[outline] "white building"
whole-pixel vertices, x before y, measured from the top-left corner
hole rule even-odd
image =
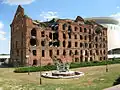
[[[120,48],[120,25],[118,20],[114,18],[110,17],[94,17],[90,18],[85,18],[85,20],[93,20],[102,25],[108,28],[108,33],[107,31],[108,39],[108,51],[116,48]]]

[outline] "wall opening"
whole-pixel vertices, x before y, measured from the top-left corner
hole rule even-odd
[[[43,30],[41,33],[41,37],[45,37],[45,32]]]
[[[33,65],[37,65],[37,60],[35,60],[37,59],[33,60]]]
[[[34,27],[31,31],[31,36],[36,36],[36,29]]]
[[[49,50],[49,56],[52,57],[53,55],[53,54],[52,50]]]
[[[30,45],[35,46],[37,44],[36,39],[30,39]]]
[[[49,38],[52,39],[52,33],[50,31],[49,36]]]
[[[64,40],[63,42],[63,47],[65,47],[65,43],[66,44]]]
[[[71,48],[71,41],[68,41],[68,48]]]
[[[38,55],[36,54],[36,50],[33,50],[32,52],[34,56]]]
[[[42,51],[42,57],[46,56],[45,55],[45,51],[43,49]]]

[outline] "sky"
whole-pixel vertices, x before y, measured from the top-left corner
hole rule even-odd
[[[75,16],[80,16],[84,18],[93,17],[106,17],[111,16],[116,18],[120,18],[120,0],[0,0],[0,54],[9,54],[10,52],[10,35],[11,31],[10,29],[10,25],[13,19],[15,13],[18,6],[19,5],[20,5],[24,8],[25,14],[26,14],[34,20],[38,20],[43,21],[49,20],[53,18],[65,18],[74,19],[77,17]]]

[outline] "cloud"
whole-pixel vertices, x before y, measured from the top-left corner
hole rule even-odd
[[[47,11],[49,12],[42,12],[40,15],[43,20],[43,21],[50,20],[54,18],[58,18],[57,12]]]
[[[118,6],[115,8],[119,9],[120,7]]]
[[[0,20],[0,40],[6,40],[5,36],[4,38],[5,32],[2,30],[4,29],[4,25]]]
[[[120,18],[120,12],[110,15],[110,17]]]
[[[36,0],[3,0],[2,3],[12,5],[19,5],[20,4],[21,5],[30,4],[34,1]]]

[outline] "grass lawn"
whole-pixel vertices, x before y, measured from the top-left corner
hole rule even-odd
[[[120,64],[115,64],[107,66],[109,67],[109,71],[107,72],[105,72],[105,66],[100,66],[86,67],[73,69],[71,70],[77,71],[81,71],[85,73],[86,74],[78,79],[54,79],[42,78],[42,85],[39,85],[39,72],[33,72],[29,75],[26,73],[15,73],[13,72],[14,68],[0,68],[0,90],[32,90],[101,90],[108,87],[111,87],[116,78],[120,75]]]

